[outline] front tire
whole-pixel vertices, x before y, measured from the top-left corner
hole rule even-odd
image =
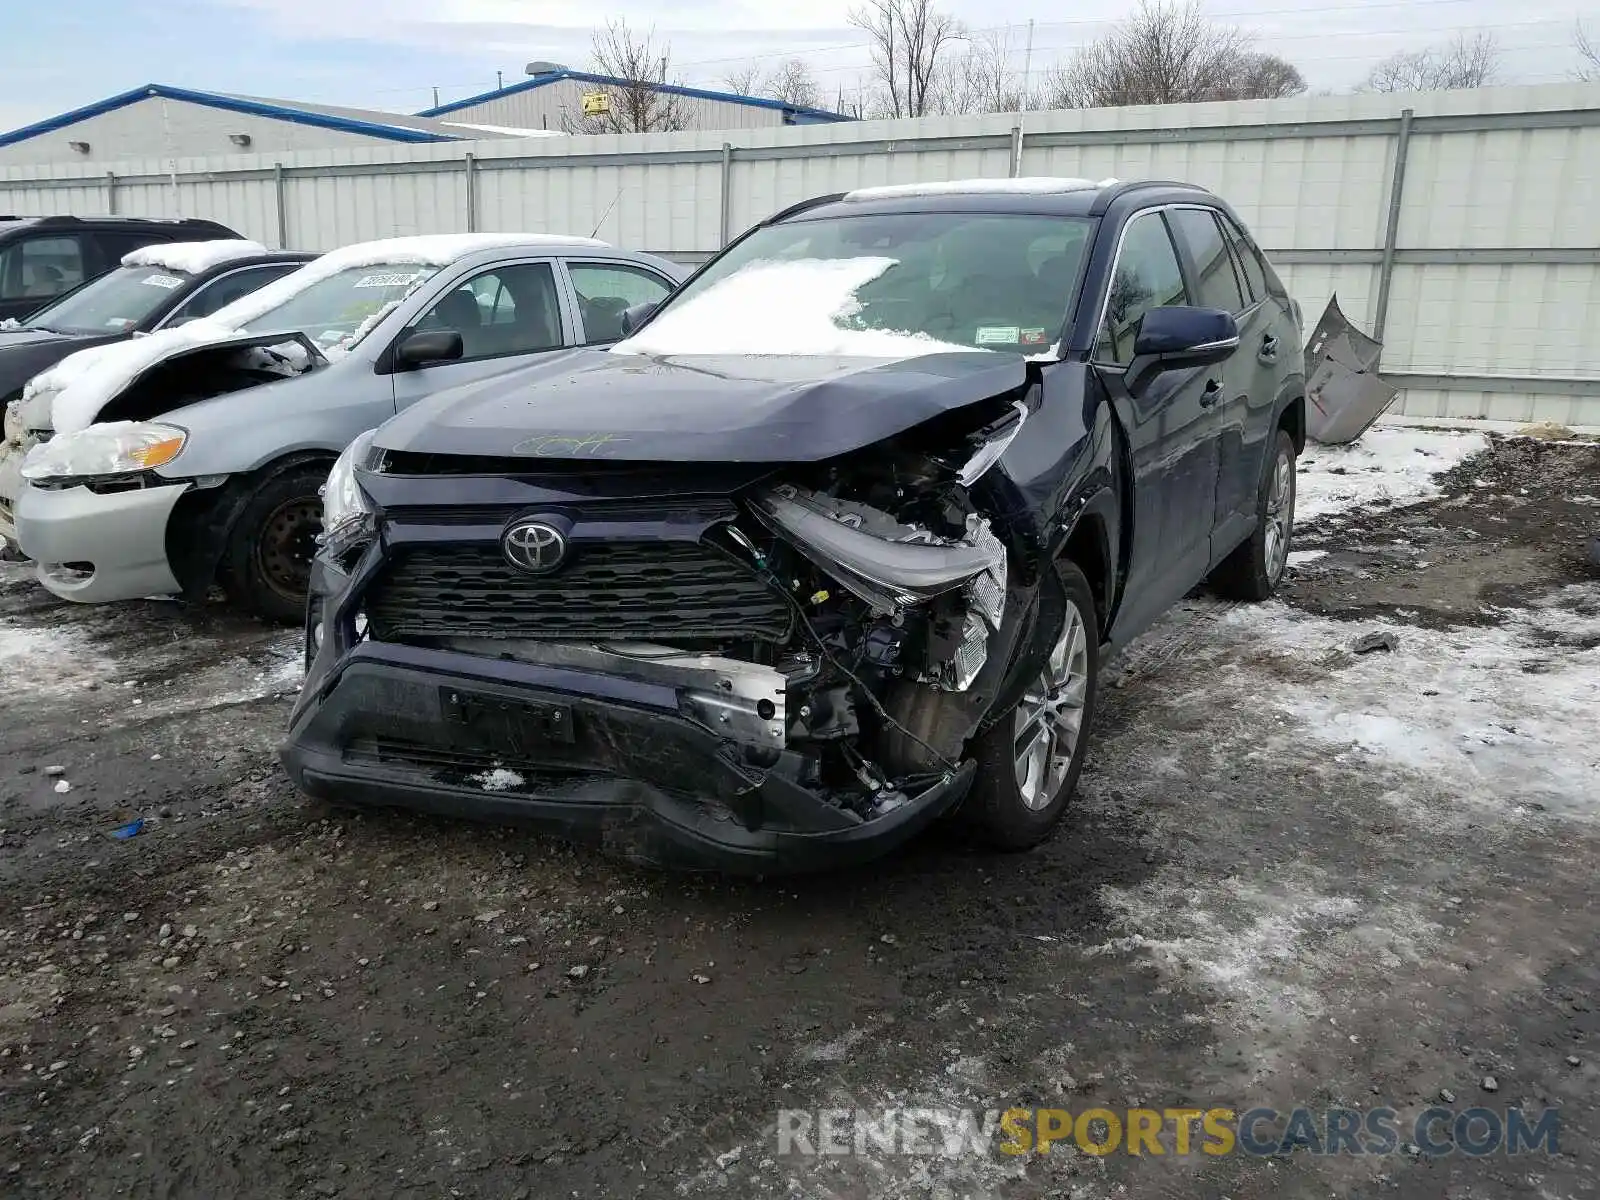
[[[1293,527],[1296,492],[1296,453],[1292,437],[1280,428],[1276,433],[1270,461],[1259,489],[1257,505],[1257,525],[1251,536],[1218,565],[1209,578],[1212,588],[1225,598],[1248,601],[1263,601],[1271,597],[1285,575]]]
[[[1092,589],[1077,566],[1064,562],[1057,567],[1064,594],[1064,611],[1061,630],[1038,676],[1017,706],[972,744],[979,770],[962,810],[980,837],[994,848],[1013,851],[1026,850],[1045,840],[1064,815],[1082,768],[1097,695],[1100,640]]]
[[[321,500],[318,492],[328,476],[326,466],[308,465],[290,469],[266,480],[249,499],[235,523],[222,562],[221,581],[229,602],[271,622],[288,624],[304,620],[311,559],[315,552],[315,539],[321,530]]]

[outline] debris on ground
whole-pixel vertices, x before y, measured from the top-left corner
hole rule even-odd
[[[1391,652],[1398,649],[1399,641],[1394,633],[1386,631],[1374,631],[1359,636],[1350,645],[1351,653],[1359,655],[1381,650]]]

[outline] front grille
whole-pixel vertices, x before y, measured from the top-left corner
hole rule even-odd
[[[659,641],[693,639],[784,641],[790,632],[791,612],[783,597],[747,568],[714,549],[701,544],[657,541],[578,543],[566,564],[550,575],[527,575],[506,563],[497,546],[432,546],[400,549],[368,590],[365,607],[372,635],[383,641],[458,636]]]
[[[601,772],[556,769],[535,760],[504,756],[466,747],[442,747],[397,738],[357,737],[345,747],[342,756],[347,764],[405,768],[451,777],[460,782],[485,782],[472,777],[499,771],[511,771],[522,778],[519,783],[505,778],[502,786],[490,786],[484,790],[534,790],[611,779]]]

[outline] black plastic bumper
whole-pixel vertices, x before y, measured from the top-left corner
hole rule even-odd
[[[917,834],[960,801],[972,781],[973,763],[890,811],[865,821],[816,796],[778,768],[774,752],[743,748],[679,712],[675,689],[628,678],[408,646],[360,643],[329,664],[332,647],[323,647],[296,712],[281,756],[291,778],[305,793],[339,804],[399,805],[464,817],[528,821],[635,861],[673,867],[753,874],[827,869],[879,857]],[[486,771],[512,771],[518,779],[503,788],[485,787]]]

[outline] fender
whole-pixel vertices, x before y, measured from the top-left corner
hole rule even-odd
[[[219,564],[239,518],[252,496],[264,483],[288,471],[314,462],[331,467],[337,455],[327,452],[311,451],[287,454],[254,471],[230,477],[226,482],[211,488],[192,487],[179,500],[167,527],[166,544],[168,560],[181,587],[184,600],[192,604],[202,601],[215,581]]]

